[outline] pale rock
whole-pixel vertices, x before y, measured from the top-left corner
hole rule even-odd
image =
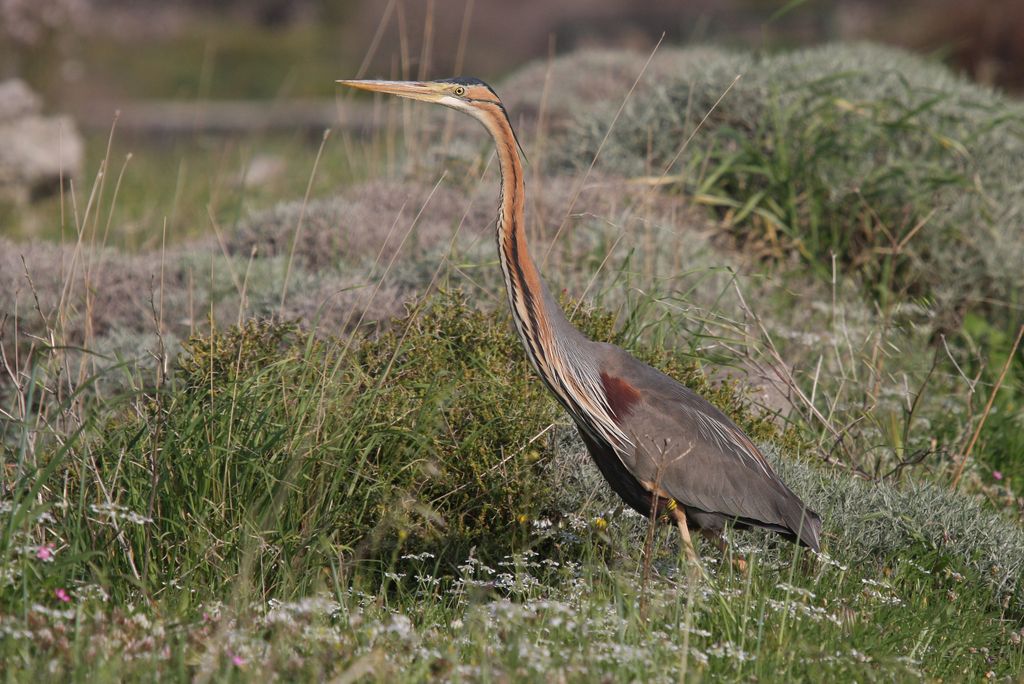
[[[40,97],[34,93],[20,80],[13,79],[0,83],[0,198],[22,203],[58,189],[61,182],[75,177],[80,173],[84,156],[84,145],[74,121],[67,115],[48,116],[42,114]]]

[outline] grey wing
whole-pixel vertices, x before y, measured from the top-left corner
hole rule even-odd
[[[779,478],[755,444],[723,413],[701,397],[659,372],[658,387],[641,387],[642,400],[633,405],[628,413],[619,417],[621,427],[635,444],[628,465],[638,479],[650,483],[685,506],[786,534],[817,550],[819,546],[820,520]]]

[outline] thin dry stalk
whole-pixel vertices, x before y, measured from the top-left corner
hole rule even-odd
[[[526,227],[528,239],[532,242],[539,239],[548,223],[545,214],[542,210],[545,185],[543,177],[546,155],[546,138],[551,80],[552,71],[555,55],[555,35],[550,35],[549,40],[549,47],[544,79],[538,104],[537,116],[535,123],[535,137],[532,147],[532,153],[537,163],[533,165],[528,165],[531,176],[530,184],[533,189],[534,195],[532,219]]]
[[[571,315],[575,316],[584,300],[584,298],[593,285],[611,257],[619,243],[625,235],[621,231],[611,246],[607,251],[599,267],[596,269],[579,297]]]
[[[378,49],[385,30],[396,4],[396,0],[389,0],[382,14],[374,35],[359,67],[356,73],[356,79],[363,78]]]
[[[655,532],[657,524],[657,502],[651,506],[644,543],[642,557],[639,609],[641,622],[646,622],[649,602],[649,588],[654,547]]]
[[[418,79],[422,81],[428,78],[430,64],[434,27],[434,16],[435,0],[427,0],[426,7],[426,16],[424,24],[418,75]]]
[[[654,550],[655,530],[656,532],[659,499],[657,492],[661,490],[660,486],[663,475],[664,458],[663,457],[656,473],[651,507],[649,512],[642,557],[639,610],[641,622],[646,622],[649,602],[649,588],[652,566],[652,559]],[[668,446],[667,440],[661,450],[663,455]]]
[[[822,425],[837,438],[841,437],[840,433],[824,415],[817,408],[799,387],[777,349],[772,338],[760,318],[752,310],[747,303],[738,284],[734,283],[734,288],[737,294],[740,306],[746,316],[756,324],[772,362],[769,369],[788,391],[787,396],[796,395],[801,402]],[[758,367],[759,372],[764,370],[763,364],[751,359]],[[772,377],[765,373],[765,377]]]
[[[829,453],[824,455],[826,462],[841,466],[862,478],[871,479],[869,474],[854,463],[846,448],[845,434],[858,420],[842,429],[837,428],[829,417],[822,414],[815,404],[801,389],[780,354],[771,336],[761,320],[748,305],[737,283],[734,280],[733,285],[738,297],[740,306],[745,316],[756,324],[769,358],[769,364],[765,364],[753,356],[747,345],[744,350],[744,357],[760,375],[774,384],[787,398],[794,408],[803,408],[821,424],[834,438],[833,448]],[[842,461],[835,461],[831,456],[831,452],[841,447],[845,456]]]
[[[237,326],[241,329],[247,306],[247,287],[252,266],[258,250],[254,244],[251,249],[249,258],[243,278],[239,299],[239,305],[237,319]]]
[[[679,676],[678,681],[682,684],[686,683],[689,659],[689,644],[694,614],[694,605],[696,597],[697,582],[687,582],[687,598],[684,623],[682,649],[680,655],[681,659]]]
[[[468,43],[470,23],[473,12],[475,0],[467,0],[463,15],[454,63],[454,71],[453,76],[461,76],[463,68],[466,48]],[[451,141],[455,117],[458,113],[450,109],[446,114],[446,118],[442,136],[441,148],[447,148]]]
[[[241,294],[242,288],[242,284],[234,268],[228,248],[218,224],[211,206],[207,205],[207,214],[224,257],[224,262],[228,272],[237,291]],[[212,267],[212,259],[211,262],[211,285],[215,282]],[[211,307],[214,302],[211,298]]]
[[[573,210],[585,184],[597,162],[602,151],[632,95],[665,38],[664,32],[654,47],[619,107],[593,157],[590,164],[577,185],[568,207],[562,220],[547,248],[541,261],[541,269],[545,266],[552,250],[572,214]]]
[[[368,300],[357,321],[355,326],[351,329],[345,344],[334,363],[334,373],[339,369],[354,341],[371,303],[375,298],[408,239],[418,223],[424,211],[446,176],[444,171],[424,201],[383,272],[376,282]],[[398,224],[405,207],[403,204],[378,254],[376,263],[379,263],[385,247],[389,242],[393,231]],[[381,378],[381,383],[386,378],[396,357],[392,356]],[[321,383],[321,404],[322,406],[326,383]],[[410,328],[413,316],[410,316],[410,323],[403,335],[403,341]],[[354,309],[349,315],[346,321],[346,328],[354,313]],[[401,342],[396,347],[396,356],[401,348]],[[325,371],[324,376],[328,375]]]
[[[110,517],[110,522],[116,533],[116,538],[128,561],[133,577],[137,580],[141,580],[141,575],[135,563],[134,554],[131,544],[130,545],[115,515]],[[88,451],[91,468],[91,472],[94,476],[95,483],[102,494],[107,506],[113,508],[117,503],[110,493],[99,474],[101,472],[91,450],[86,450]],[[146,526],[147,531],[150,526]]]
[[[129,163],[133,159],[133,155],[130,151],[126,155],[116,181],[105,227],[103,236],[100,245],[101,248],[107,245],[108,239],[116,205],[122,184],[125,172]]]
[[[15,344],[15,367],[12,367],[3,344],[4,332],[10,315],[5,313],[0,320],[0,361],[15,390],[14,395],[17,406],[18,416],[14,416],[0,408],[0,412],[7,420],[24,420],[26,408],[26,396],[21,383],[20,372],[16,367],[18,363],[17,355],[18,319],[17,307],[13,313],[13,329]]]
[[[743,75],[737,75],[730,84],[721,94],[704,115],[688,136],[679,147],[672,158],[664,167],[659,177],[652,179],[640,179],[639,183],[647,181],[649,186],[637,206],[649,206],[649,201],[657,187],[663,184],[669,172],[711,115]],[[562,230],[583,187],[587,177],[593,168],[604,144],[615,125],[614,119],[605,137],[570,202],[570,206],[566,216],[548,247],[544,257],[545,263],[558,237],[558,233]],[[575,314],[587,293],[605,266],[624,234],[620,232],[616,239],[605,255],[599,267],[594,273],[580,297],[573,312]],[[635,88],[654,55],[653,50],[651,55],[626,97],[615,117],[616,121],[630,95]],[[548,80],[546,75],[545,80],[545,88],[541,101],[543,106]],[[653,254],[655,250],[649,245],[646,254]],[[676,180],[683,180],[680,176]],[[542,183],[537,185],[542,188]]]
[[[282,289],[280,303],[280,312],[283,317],[290,276],[293,264],[295,250],[301,233],[310,196],[324,148],[331,133],[331,129],[325,129],[318,149],[308,181],[292,241],[290,248]]]
[[[673,157],[664,167],[661,174],[656,178],[637,178],[633,182],[649,186],[648,194],[661,185],[678,183],[686,180],[684,175],[668,176],[669,172],[685,151],[698,132],[702,129],[707,120],[742,77],[742,74],[738,74],[712,105],[677,150]],[[688,108],[690,102],[688,98]]]
[[[951,483],[951,489],[956,490],[961,479],[964,469],[982,430],[993,405],[995,399],[1005,379],[1006,375],[1024,335],[1024,324],[1019,330],[1013,345],[1004,363],[997,381],[990,394],[979,422],[966,449],[961,457],[958,467]]]

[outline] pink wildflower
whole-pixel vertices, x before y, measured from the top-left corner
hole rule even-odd
[[[47,562],[53,560],[55,547],[53,543],[51,543],[38,547],[36,554],[37,559]]]
[[[55,590],[55,594],[58,599],[63,602],[70,602],[71,598],[67,591],[63,588],[59,588]]]
[[[1003,476],[1002,472],[998,470],[994,470],[992,474],[995,480],[1000,481],[998,480],[1002,480]]]
[[[237,667],[242,667],[246,661],[239,655],[232,655],[231,658],[232,663]]]

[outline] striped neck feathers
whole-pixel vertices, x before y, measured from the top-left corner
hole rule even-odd
[[[523,172],[513,131],[503,108],[495,104],[480,119],[496,141],[501,175],[501,195],[497,226],[497,245],[512,316],[530,361],[544,382],[575,419],[596,437],[620,447],[630,443],[614,421],[595,358],[584,348],[591,342],[570,323],[549,292],[529,252],[526,239],[524,213],[525,191]]]

